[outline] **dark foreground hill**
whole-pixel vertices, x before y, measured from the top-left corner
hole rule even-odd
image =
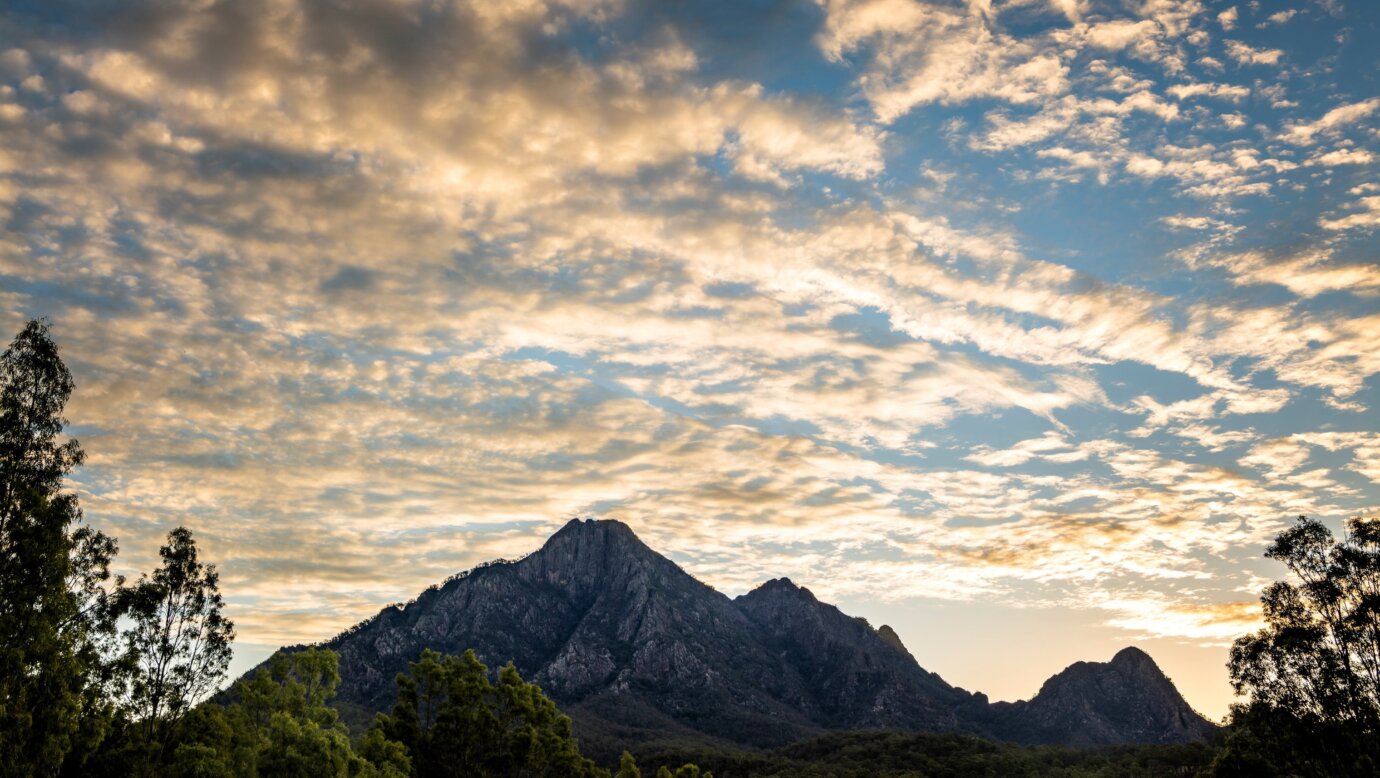
[[[720,778],[966,778],[970,776],[1014,778],[1158,778],[1197,775],[1212,762],[1217,746],[1208,742],[1167,745],[1124,745],[1089,747],[1010,745],[959,733],[917,734],[888,731],[852,731],[832,733],[769,750],[684,746],[640,747],[635,753],[639,765],[671,765],[694,764]]]
[[[1031,701],[989,704],[984,695],[970,693],[921,668],[893,631],[847,615],[784,578],[771,581],[734,600],[705,585],[642,543],[626,525],[615,521],[574,520],[552,536],[540,550],[521,560],[490,563],[431,588],[407,606],[391,607],[322,645],[340,653],[340,707],[359,716],[388,708],[394,699],[394,676],[426,648],[457,654],[471,647],[491,668],[511,660],[523,676],[536,682],[571,715],[586,742],[633,743],[714,742],[773,747],[835,730],[886,729],[925,732],[965,731],[1017,742],[1092,745],[1189,742],[1206,738],[1215,728],[1190,708],[1146,653],[1127,648],[1109,663],[1078,663],[1056,676]]]

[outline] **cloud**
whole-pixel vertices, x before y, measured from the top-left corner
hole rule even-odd
[[[1286,9],[1270,14],[1267,18],[1267,23],[1275,25],[1284,25],[1300,12],[1298,9]]]
[[[1351,213],[1342,213],[1333,218],[1321,217],[1318,222],[1324,229],[1332,231],[1359,230],[1370,230],[1380,225],[1380,196],[1365,196],[1349,206]]]
[[[1164,637],[1183,638],[1199,641],[1203,645],[1227,646],[1237,637],[1260,627],[1262,622],[1258,601],[1240,601],[1200,604],[1187,604],[1162,597],[1125,596],[1107,599],[1099,606],[1115,614],[1110,621],[1112,625],[1131,631],[1143,639]]]
[[[870,66],[858,83],[880,122],[890,123],[919,105],[932,102],[955,103],[981,97],[993,97],[1016,104],[1029,104],[1065,90],[1067,69],[1056,57],[991,29],[989,19],[978,5],[962,8],[901,0],[831,0],[826,7],[826,22],[816,41],[824,56],[837,62],[868,47]]]
[[[1372,296],[1380,292],[1380,269],[1370,264],[1332,264],[1330,252],[1321,250],[1283,257],[1270,257],[1257,251],[1200,258],[1196,264],[1219,268],[1229,272],[1232,283],[1240,285],[1279,284],[1299,296],[1310,297],[1333,291],[1347,291],[1359,296]]]
[[[1325,166],[1329,167],[1341,165],[1365,165],[1371,163],[1376,158],[1370,152],[1362,149],[1339,149],[1310,158],[1308,164]]]
[[[1243,42],[1234,40],[1226,40],[1225,45],[1228,56],[1240,65],[1276,65],[1284,55],[1283,49],[1269,49],[1255,48]]]
[[[1078,450],[1059,434],[1051,432],[1041,437],[1018,442],[1008,449],[996,450],[986,447],[982,450],[966,456],[965,459],[987,467],[1006,467],[1023,465],[1036,458],[1059,462],[1077,461],[1088,457],[1091,452]]]
[[[1183,100],[1201,96],[1217,97],[1237,102],[1249,96],[1250,88],[1237,85],[1199,82],[1197,83],[1171,85],[1166,91],[1178,100]]]
[[[1328,111],[1320,118],[1311,122],[1292,123],[1281,135],[1281,139],[1299,145],[1311,145],[1319,134],[1332,134],[1349,125],[1371,116],[1380,106],[1380,98],[1372,98],[1367,100],[1338,106]]]

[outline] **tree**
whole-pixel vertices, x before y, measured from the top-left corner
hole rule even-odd
[[[625,751],[621,754],[619,769],[613,778],[642,778],[640,771],[633,756],[629,752]]]
[[[373,725],[385,738],[403,743],[411,757],[415,775],[424,778],[448,776],[591,776],[608,775],[582,756],[571,734],[571,722],[536,685],[525,682],[510,662],[498,672],[497,684],[491,682],[488,670],[471,649],[462,656],[447,656],[425,649],[418,661],[409,663],[409,673],[397,675],[399,696],[391,715],[380,715]]]
[[[1317,520],[1301,517],[1266,550],[1266,557],[1283,562],[1294,580],[1270,584],[1261,597],[1265,628],[1236,640],[1230,655],[1231,680],[1237,693],[1249,695],[1249,702],[1233,708],[1233,733],[1214,767],[1216,775],[1281,774],[1374,775],[1380,764],[1380,625],[1380,519],[1354,518],[1346,523],[1347,536],[1339,543],[1328,528]]]
[[[409,761],[401,745],[374,735],[362,743],[372,761],[352,750],[347,728],[339,719],[337,711],[327,705],[339,684],[338,655],[330,650],[311,648],[289,654],[280,651],[247,682],[241,682],[235,687],[242,702],[231,710],[231,716],[242,716],[258,734],[255,763],[261,775],[290,776],[404,776],[410,772]]]
[[[84,460],[78,441],[59,439],[67,423],[62,414],[75,384],[44,321],[31,320],[0,357],[0,763],[18,774],[47,775],[56,773],[70,753],[80,756],[102,739],[112,708],[107,690],[115,670],[106,661],[115,627],[112,591],[121,583],[108,572],[117,545],[107,536],[82,524],[76,495],[62,491],[63,479]]]
[[[184,718],[175,737],[170,765],[163,772],[174,776],[231,776],[249,778],[256,776],[300,776],[307,778],[403,778],[410,774],[410,764],[403,746],[371,732],[356,751],[336,711],[328,705],[339,682],[338,655],[330,650],[313,648],[275,654],[249,678],[237,682],[224,696],[232,701],[225,705],[207,704],[197,707]]]
[[[169,532],[166,544],[159,549],[163,565],[150,576],[144,576],[124,595],[125,612],[132,624],[125,636],[128,655],[137,666],[130,684],[130,705],[138,725],[137,730],[149,751],[149,764],[160,760],[179,720],[199,701],[218,686],[230,661],[233,624],[220,613],[223,606],[215,565],[202,565],[192,533],[183,526]]]

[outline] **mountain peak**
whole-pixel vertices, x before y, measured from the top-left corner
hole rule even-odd
[[[573,518],[548,539],[536,555],[571,554],[582,557],[591,554],[603,556],[609,553],[660,556],[641,541],[633,530],[626,524],[615,519]]]
[[[570,519],[565,525],[548,539],[548,543],[564,535],[589,535],[593,534],[614,535],[636,539],[637,537],[633,530],[625,523],[616,519],[598,519],[590,517],[584,518],[575,517]]]
[[[1158,667],[1154,661],[1146,652],[1135,646],[1129,646],[1120,650],[1111,660],[1110,665],[1121,667],[1131,667],[1148,665],[1158,670]]]
[[[524,574],[565,590],[579,602],[608,588],[623,589],[635,579],[644,580],[647,575],[668,575],[693,580],[672,562],[643,543],[628,525],[620,521],[608,519],[576,519],[569,521],[536,552],[523,560]]]

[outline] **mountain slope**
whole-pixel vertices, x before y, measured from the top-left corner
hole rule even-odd
[[[810,720],[808,697],[797,678],[764,650],[756,628],[731,601],[642,544],[627,526],[617,522],[571,521],[535,553],[519,561],[487,565],[427,592],[405,608],[388,608],[373,620],[324,644],[342,655],[340,701],[376,710],[385,709],[393,699],[393,677],[426,648],[457,654],[470,647],[491,667],[511,661],[573,715],[595,716],[616,724],[658,730],[685,728],[712,736],[766,743],[785,742],[819,730]]]

